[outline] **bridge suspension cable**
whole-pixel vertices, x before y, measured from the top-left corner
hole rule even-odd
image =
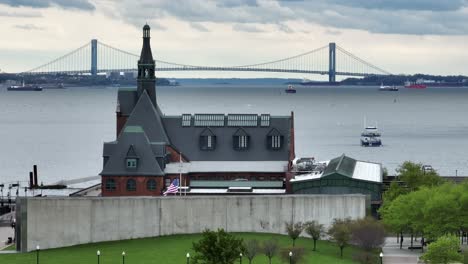
[[[156,71],[242,71],[265,72],[278,72],[291,73],[340,75],[349,76],[389,75],[390,73],[364,60],[336,45],[332,43],[303,53],[285,58],[260,63],[231,66],[207,66],[193,65],[177,63],[156,59]],[[24,72],[32,74],[43,73],[79,73],[83,74],[115,71],[126,72],[137,70],[137,62],[139,55],[114,47],[96,40],[92,40],[91,42],[76,49],[54,60]],[[333,46],[333,59],[329,53]],[[329,67],[332,62],[334,67]]]

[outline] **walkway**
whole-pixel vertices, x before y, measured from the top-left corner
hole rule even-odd
[[[416,250],[409,250],[408,248],[410,245],[410,238],[405,237],[403,241],[403,247],[401,250],[399,244],[397,241],[396,237],[386,237],[386,243],[383,248],[383,253],[384,255],[383,260],[383,264],[417,264],[418,260],[422,253],[420,249]],[[418,246],[420,243],[420,241],[413,242],[414,246]]]

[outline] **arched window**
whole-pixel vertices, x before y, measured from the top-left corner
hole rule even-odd
[[[113,191],[116,190],[116,183],[114,179],[110,178],[111,179],[106,179],[105,184],[105,190],[109,191]]]
[[[146,182],[146,186],[148,191],[152,191],[156,190],[156,180],[154,179],[150,179]]]
[[[136,181],[133,179],[128,179],[127,182],[126,187],[127,191],[136,191]]]

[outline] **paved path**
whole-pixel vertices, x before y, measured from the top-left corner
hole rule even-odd
[[[383,260],[383,264],[417,264],[419,258],[422,254],[421,250],[409,250],[408,248],[410,245],[410,238],[406,237],[404,239],[403,247],[401,250],[399,243],[397,243],[396,237],[387,237],[386,242],[383,248],[383,253],[384,255]],[[412,244],[416,246],[420,245],[420,241],[417,241]]]
[[[7,227],[0,227],[0,250],[7,246],[6,243],[8,237],[13,237],[14,233],[14,229],[9,226],[5,226]]]

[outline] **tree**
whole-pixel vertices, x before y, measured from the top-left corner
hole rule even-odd
[[[286,263],[297,264],[302,262],[304,258],[305,254],[305,249],[302,247],[288,247],[282,249],[281,252],[280,256],[284,263]],[[290,258],[290,252],[292,252],[292,256]]]
[[[305,228],[305,232],[309,235],[310,235],[314,242],[313,252],[314,251],[316,251],[316,241],[320,239],[322,236],[324,232],[324,226],[316,221],[309,221],[311,222],[307,222],[304,224]]]
[[[405,161],[404,163],[400,165],[398,169],[396,170],[401,180],[405,182],[409,190],[410,191],[414,191],[419,189],[420,187],[425,186],[429,187],[438,185],[443,183],[444,181],[437,173],[434,169],[429,171],[423,169],[423,165],[420,163],[414,163],[409,161]]]
[[[269,264],[271,264],[271,259],[272,261],[273,256],[275,256],[279,248],[277,240],[267,240],[263,242],[263,248],[262,246],[263,253],[267,256],[269,260]]]
[[[354,221],[351,228],[351,239],[354,244],[362,248],[367,252],[370,252],[375,249],[381,248],[385,242],[385,230],[382,224],[370,216],[366,218]]]
[[[295,245],[295,240],[299,237],[302,232],[304,228],[303,224],[301,222],[295,223],[291,222],[287,222],[285,223],[286,227],[286,231],[288,235],[293,241],[293,248]]]
[[[260,248],[259,244],[257,240],[253,239],[254,240],[248,240],[247,243],[246,241],[244,246],[245,250],[245,254],[248,260],[249,260],[249,264],[253,263],[252,262],[252,261],[258,252],[259,252]]]
[[[344,248],[348,245],[351,238],[351,230],[350,226],[351,224],[351,220],[349,219],[334,219],[332,225],[329,230],[328,234],[331,238],[331,240],[337,244],[339,246],[340,250],[340,256],[342,259],[343,255],[343,252]]]
[[[218,229],[217,231],[204,230],[202,237],[198,242],[194,242],[192,247],[195,252],[195,256],[193,258],[193,263],[198,264],[232,264],[238,257],[240,253],[244,251],[243,240],[235,237],[222,229]]]
[[[429,245],[427,252],[420,258],[429,263],[446,264],[454,262],[458,262],[462,261],[462,255],[458,253],[459,247],[459,242],[457,237],[452,235],[444,235],[434,242]]]

